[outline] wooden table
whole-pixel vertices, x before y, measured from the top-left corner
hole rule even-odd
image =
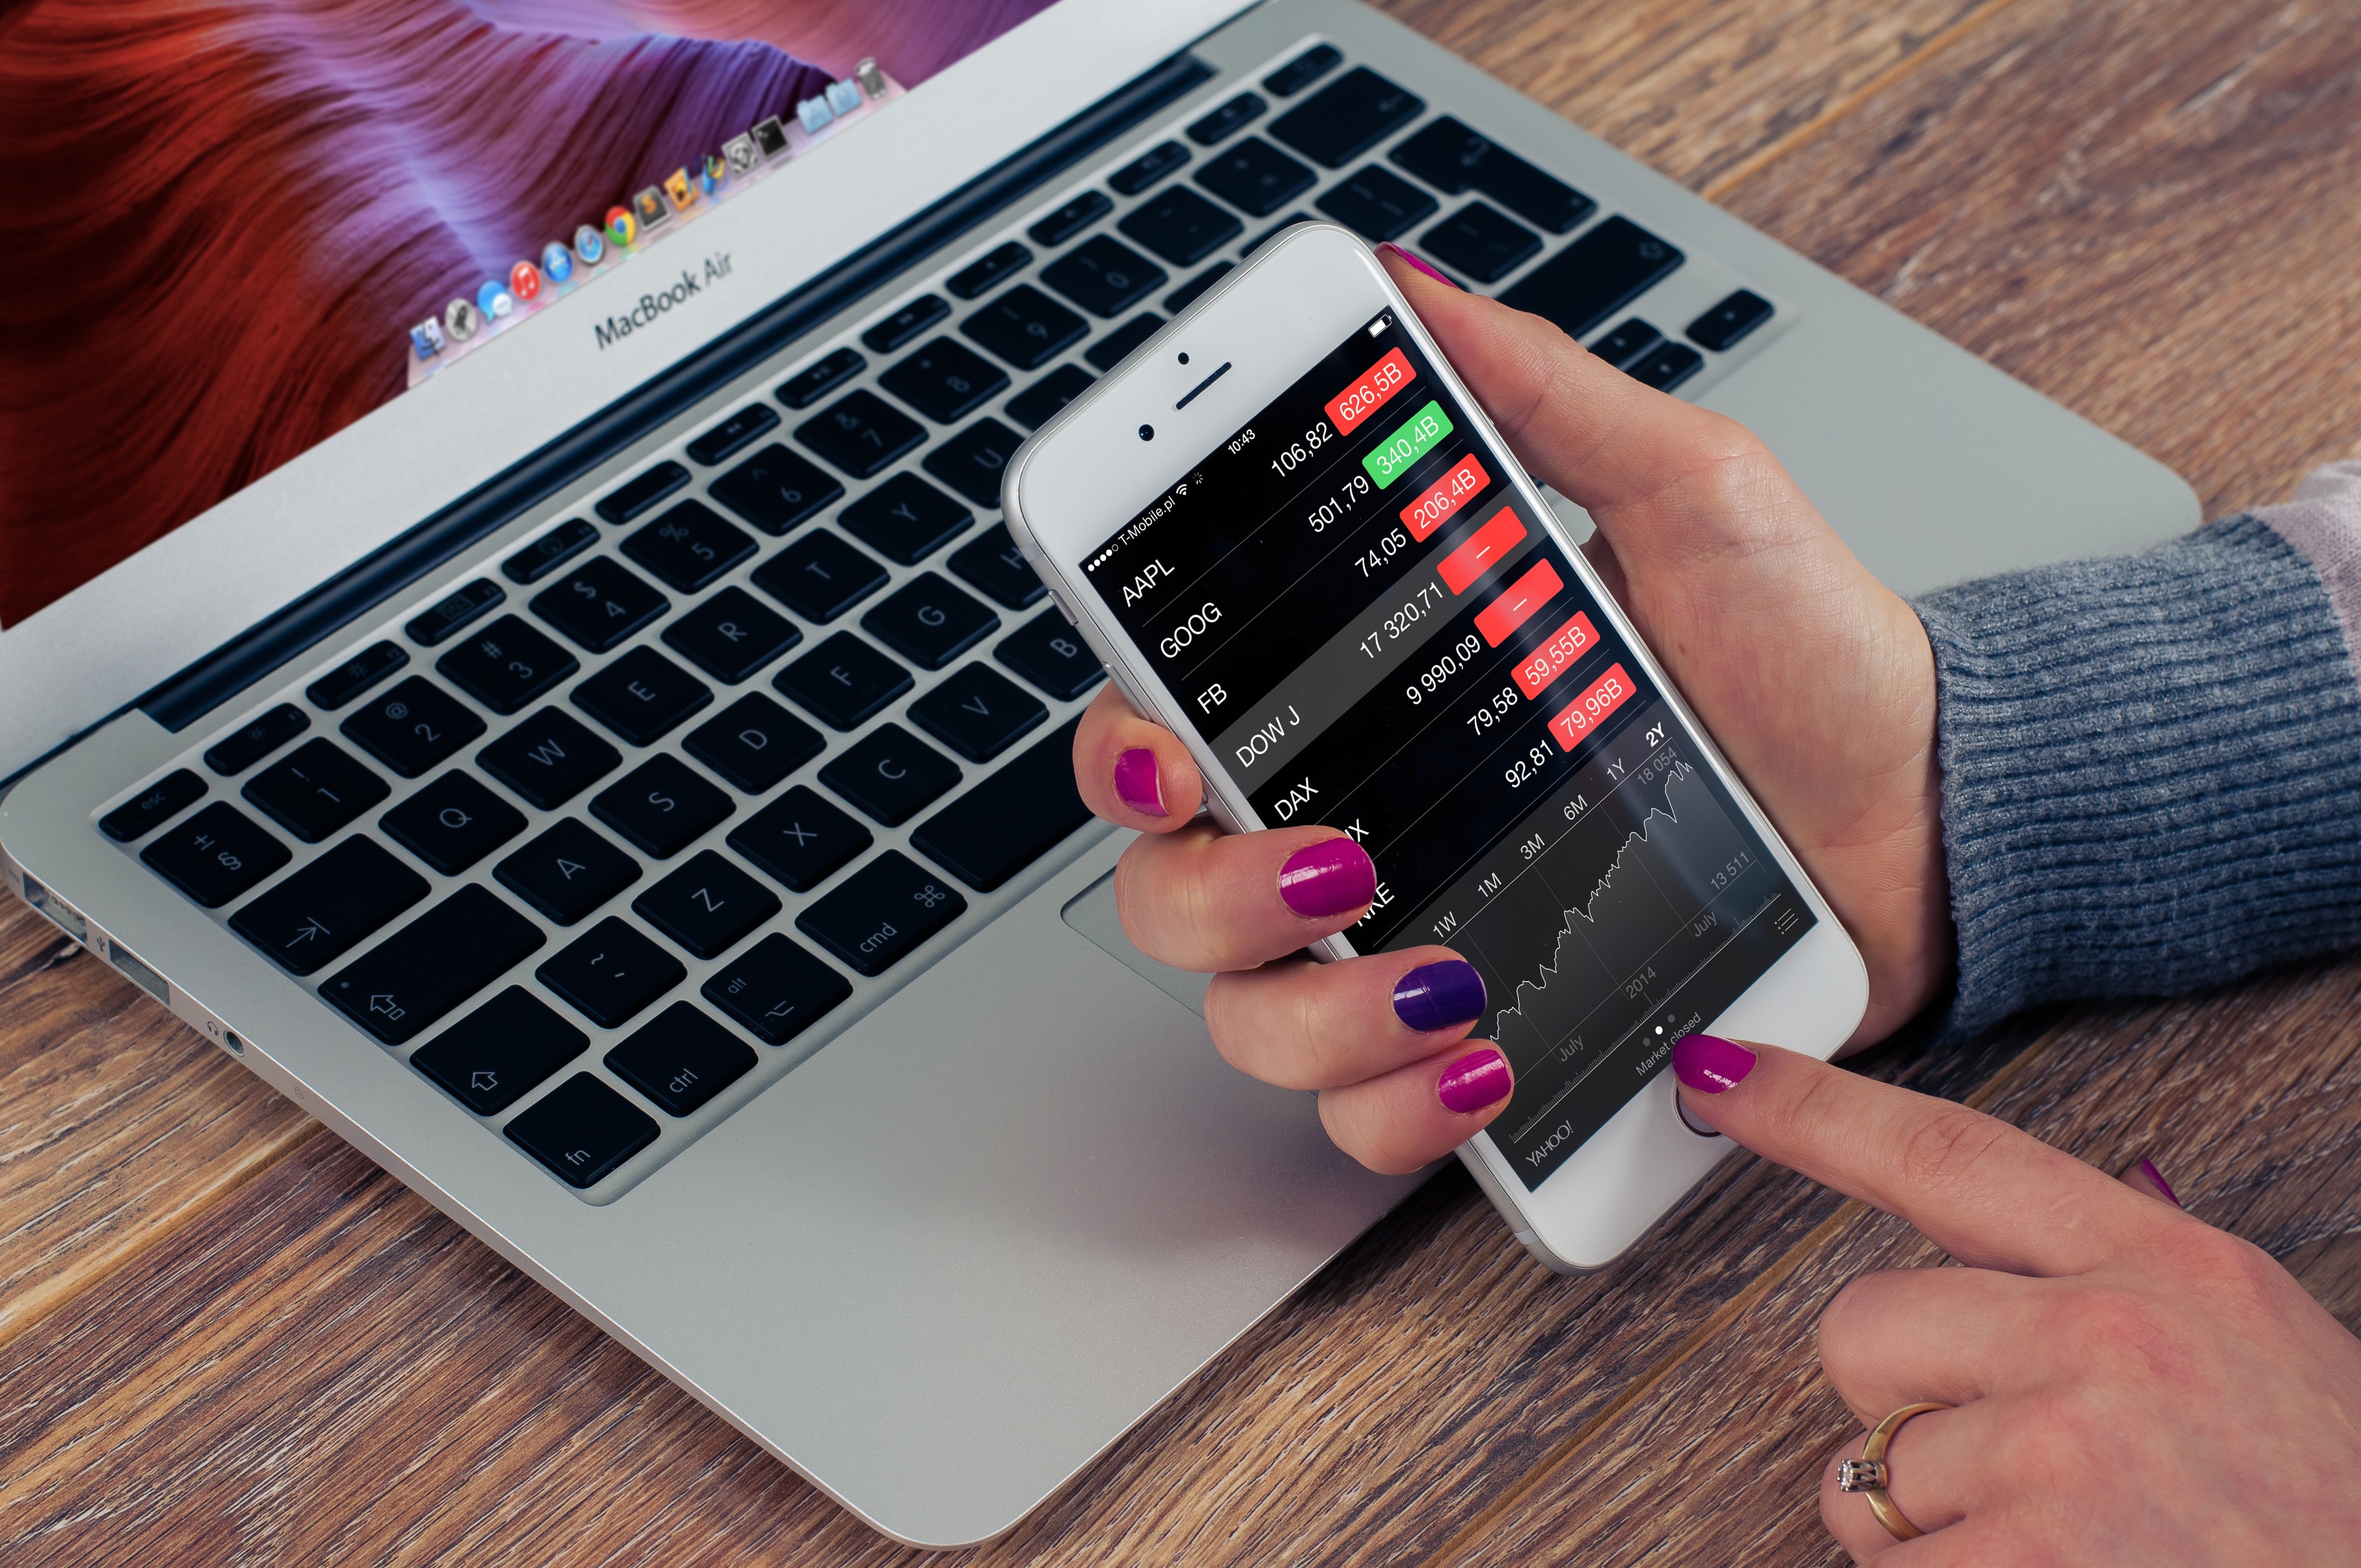
[[[11,904],[0,921],[0,1552],[6,1563],[879,1563],[917,1556],[879,1540],[27,912]],[[2361,433],[2361,9],[2333,0],[1394,0],[1402,18],[2189,475],[2214,511],[2279,499],[2312,464],[2354,454]],[[1456,1168],[1440,1176],[979,1563],[1841,1563],[1816,1519],[1816,1472],[1851,1426],[1817,1371],[1812,1325],[1831,1291],[1861,1270],[1934,1260],[1907,1229],[1754,1161],[1729,1165],[1647,1250],[1597,1277],[1564,1282],[1528,1263]],[[2111,1170],[2152,1155],[2201,1214],[2271,1249],[2351,1324],[2361,1304],[2361,959],[2278,971],[2198,999],[2053,1010],[1962,1051],[1882,1050],[1868,1069],[1975,1102]]]

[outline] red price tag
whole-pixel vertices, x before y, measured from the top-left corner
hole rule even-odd
[[[1535,563],[1478,613],[1474,623],[1488,647],[1497,647],[1561,590],[1564,585],[1550,561],[1545,558]]]
[[[1452,516],[1482,493],[1491,481],[1476,456],[1470,454],[1428,492],[1402,510],[1400,516],[1415,541],[1423,542]]]
[[[1598,643],[1598,633],[1585,612],[1576,612],[1512,673],[1514,680],[1527,699],[1532,700]]]
[[[1548,728],[1563,751],[1570,751],[1591,731],[1633,696],[1635,688],[1624,667],[1620,663],[1611,667],[1603,676],[1549,721]]]
[[[1400,348],[1394,348],[1329,403],[1325,411],[1339,435],[1348,433],[1415,378],[1416,373]]]

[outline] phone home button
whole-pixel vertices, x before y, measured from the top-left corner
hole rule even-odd
[[[1679,1092],[1679,1087],[1676,1081],[1672,1086],[1673,1103],[1676,1113],[1682,1123],[1689,1131],[1701,1136],[1718,1138],[1723,1136],[1718,1131],[1694,1116],[1688,1110]]]

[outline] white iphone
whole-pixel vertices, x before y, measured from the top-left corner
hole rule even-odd
[[[1638,1238],[1732,1146],[1681,1115],[1666,1066],[1675,1040],[1696,1030],[1769,1041],[1825,1058],[1850,1035],[1866,1005],[1866,973],[1856,948],[1365,246],[1344,228],[1311,223],[1289,229],[1033,435],[1006,467],[1003,504],[1015,538],[1135,708],[1182,738],[1204,774],[1214,817],[1231,831],[1318,822],[1346,830],[1372,854],[1380,882],[1375,905],[1356,926],[1314,950],[1328,959],[1429,943],[1448,944],[1479,970],[1490,997],[1477,1031],[1508,1053],[1517,1081],[1510,1107],[1458,1151],[1522,1243],[1560,1271],[1602,1266]]]

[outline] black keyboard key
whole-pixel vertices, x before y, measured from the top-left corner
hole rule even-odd
[[[1060,246],[1113,211],[1114,203],[1103,192],[1093,190],[1084,192],[1031,226],[1027,233],[1036,243],[1049,247]]]
[[[1111,175],[1107,182],[1117,193],[1127,196],[1136,195],[1187,163],[1190,154],[1178,141],[1168,141],[1159,145]]]
[[[973,524],[972,514],[963,506],[905,470],[894,475],[840,512],[839,520],[847,532],[898,564],[913,565]]]
[[[1042,269],[1042,280],[1094,314],[1112,318],[1162,286],[1168,276],[1157,264],[1108,236],[1098,234]]]
[[[794,892],[807,892],[871,846],[873,839],[866,827],[807,786],[797,784],[732,831],[726,842],[758,868]]]
[[[1043,598],[1047,590],[1035,571],[1017,548],[1005,523],[998,523],[981,536],[950,554],[946,563],[953,573],[1007,609],[1025,609]]]
[[[590,800],[590,812],[657,860],[669,858],[734,812],[735,805],[730,795],[675,758],[659,752]]]
[[[1266,217],[1279,210],[1318,182],[1313,170],[1259,137],[1248,137],[1211,159],[1193,176],[1198,184],[1254,217]]]
[[[837,755],[818,772],[819,780],[873,818],[890,827],[902,823],[959,784],[961,775],[958,767],[896,724],[884,723],[856,744]]]
[[[1122,232],[1175,266],[1192,267],[1243,232],[1243,222],[1183,184],[1164,190],[1128,214],[1116,225]],[[1159,271],[1155,285],[1163,280]]]
[[[588,1189],[656,1140],[659,1125],[611,1087],[588,1072],[580,1072],[511,1121],[505,1128],[506,1136],[575,1189]]]
[[[1036,430],[1093,384],[1096,378],[1074,365],[1061,365],[1045,375],[1005,405],[1005,412],[1028,431]]]
[[[1581,338],[1685,263],[1685,254],[1623,217],[1612,215],[1545,261],[1500,297],[1507,305],[1548,318],[1569,335]]]
[[[436,662],[437,672],[496,713],[506,715],[519,711],[579,670],[579,662],[554,641],[514,614],[503,615],[459,642]]]
[[[576,642],[593,652],[605,652],[619,644],[669,609],[669,601],[658,591],[611,559],[601,555],[584,563],[529,601],[533,611]]]
[[[987,665],[971,663],[911,704],[907,713],[914,723],[971,762],[988,762],[1048,718],[1048,709],[1039,700]]]
[[[928,294],[911,302],[862,334],[862,342],[875,352],[892,353],[913,340],[928,327],[950,313],[950,306],[938,295]]]
[[[316,737],[254,776],[241,792],[247,799],[306,843],[320,842],[387,797],[390,791],[383,780],[330,740]]]
[[[403,778],[418,778],[485,732],[486,725],[476,713],[423,677],[412,675],[382,693],[346,718],[339,731]]]
[[[100,819],[100,829],[117,843],[136,840],[204,795],[208,787],[200,775],[183,767],[173,772]]]
[[[1423,100],[1366,67],[1356,67],[1276,120],[1270,126],[1270,135],[1327,168],[1337,169],[1355,160],[1423,113]]]
[[[1257,94],[1250,92],[1237,94],[1187,127],[1187,136],[1201,146],[1212,147],[1266,112],[1267,102]]]
[[[1007,290],[961,323],[961,331],[1000,357],[1023,369],[1036,369],[1087,334],[1085,319],[1027,282]]]
[[[757,528],[774,535],[783,534],[844,496],[844,486],[812,462],[785,446],[774,444],[758,450],[749,460],[713,481],[708,488],[711,496]]]
[[[934,449],[922,461],[922,467],[976,506],[992,510],[1000,507],[1001,481],[1006,464],[1025,439],[996,420],[985,416]]]
[[[357,835],[328,850],[240,910],[230,921],[230,927],[293,974],[309,975],[346,952],[427,894],[429,883],[369,839]]]
[[[886,570],[829,531],[819,529],[772,558],[751,575],[752,583],[810,620],[826,624],[888,581]]]
[[[1335,46],[1323,43],[1312,47],[1264,79],[1262,85],[1277,96],[1292,96],[1342,61],[1342,53]]]
[[[988,608],[934,572],[921,573],[863,615],[862,628],[887,646],[927,669],[941,669],[999,627],[999,618]]]
[[[732,964],[709,979],[700,990],[704,997],[771,1046],[784,1045],[851,994],[850,983],[829,967],[782,934],[767,936]]]
[[[754,1066],[759,1058],[753,1050],[688,1002],[677,1002],[607,1053],[604,1059],[608,1069],[673,1117],[684,1117],[693,1113]]]
[[[685,594],[697,593],[754,553],[754,540],[698,500],[689,499],[673,508],[623,541],[622,553],[675,589]]]
[[[453,591],[432,608],[406,623],[403,630],[411,640],[424,646],[437,646],[486,612],[505,601],[505,590],[487,578],[478,578]]]
[[[1468,204],[1421,236],[1421,251],[1479,282],[1494,282],[1540,252],[1541,236],[1479,200]]]
[[[306,697],[317,707],[330,710],[341,707],[370,686],[410,663],[408,652],[391,641],[379,641],[306,687]]]
[[[1391,160],[1448,195],[1460,195],[1471,190],[1489,197],[1542,229],[1559,235],[1569,232],[1596,210],[1596,203],[1587,197],[1448,115],[1437,118],[1392,150]]]
[[[913,831],[912,845],[978,891],[995,890],[1090,819],[1073,782],[1072,750],[1079,717],[1042,739]]]
[[[652,648],[642,645],[628,651],[575,689],[570,699],[610,731],[633,746],[648,746],[713,699],[711,688]]]
[[[478,885],[465,885],[324,984],[319,994],[383,1044],[402,1045],[546,942],[541,928]]]
[[[951,423],[972,413],[1011,384],[1006,374],[977,353],[952,339],[939,336],[880,375],[879,385],[938,422]]]
[[[1435,199],[1413,184],[1374,163],[1360,170],[1321,196],[1314,203],[1321,211],[1374,242],[1393,239],[1433,214],[1439,208]]]
[[[1668,392],[1679,387],[1704,367],[1703,355],[1686,345],[1667,342],[1642,356],[1626,367],[1629,374],[1644,384]]]
[[[800,641],[803,633],[791,622],[740,587],[732,585],[672,622],[662,634],[664,642],[689,658],[713,678],[730,685],[741,682]]]
[[[505,886],[558,925],[570,927],[641,878],[642,867],[626,853],[575,818],[563,818],[495,866],[493,874]]]
[[[871,477],[924,442],[925,433],[918,423],[866,389],[856,389],[795,430],[796,439],[855,477]]]
[[[1060,700],[1073,700],[1093,688],[1105,674],[1104,667],[1064,616],[1053,608],[1043,612],[997,646],[994,656],[1050,696]]]
[[[710,850],[701,851],[641,894],[632,905],[633,911],[696,956],[707,959],[717,958],[780,910],[782,903],[774,894],[721,856]]]
[[[796,925],[829,952],[863,976],[877,976],[966,911],[966,901],[953,889],[900,852],[885,850],[799,915]]]
[[[1663,334],[1648,322],[1637,317],[1627,320],[1591,346],[1592,354],[1619,368],[1625,368],[1663,342]]]
[[[681,464],[668,460],[658,464],[596,503],[594,510],[609,524],[621,524],[633,520],[689,482],[690,472]]]
[[[688,443],[686,450],[692,459],[705,466],[717,466],[778,425],[779,416],[768,404],[755,403],[741,409],[719,424]]]
[[[547,707],[524,719],[478,754],[478,764],[530,804],[544,810],[555,809],[620,764],[621,753],[567,713]]]
[[[1771,303],[1751,291],[1741,290],[1735,291],[1689,324],[1686,334],[1697,345],[1717,352],[1725,352],[1769,320],[1775,312]]]
[[[216,802],[156,839],[141,854],[141,860],[197,903],[214,909],[243,894],[292,858],[284,845],[226,802]]]
[[[1165,310],[1177,314],[1201,297],[1236,266],[1234,262],[1223,261],[1209,267],[1178,289],[1166,295],[1162,302]]]
[[[609,916],[537,968],[535,976],[555,993],[602,1027],[618,1027],[686,977],[681,961],[619,918]]]
[[[1240,251],[1241,259],[1250,258],[1259,249],[1290,227],[1297,224],[1314,221],[1310,214],[1299,211],[1287,216],[1257,236]]]
[[[1030,263],[1033,254],[1020,242],[1009,241],[998,247],[947,280],[946,286],[952,294],[962,300],[972,300]]]
[[[283,703],[270,708],[209,748],[203,756],[207,767],[225,776],[236,775],[309,728],[311,717],[295,705]]]
[[[786,665],[774,679],[774,687],[836,729],[851,730],[913,686],[910,673],[849,632],[840,631],[818,645],[808,653]]]
[[[588,1036],[522,986],[511,986],[412,1054],[410,1063],[478,1116],[496,1115],[588,1047]]]
[[[866,367],[862,356],[849,347],[840,347],[831,352],[776,389],[777,399],[790,409],[800,410],[808,407]]]
[[[824,751],[825,741],[819,732],[760,693],[747,694],[684,738],[683,750],[740,790],[755,795],[768,793],[794,771]]]
[[[1164,318],[1151,312],[1142,313],[1105,335],[1085,351],[1084,357],[1100,371],[1109,371],[1151,337],[1164,323]]]
[[[508,558],[502,565],[502,574],[522,586],[537,582],[596,542],[598,530],[587,521],[577,518],[560,524]]]
[[[455,770],[423,788],[381,817],[379,826],[387,835],[443,875],[457,875],[525,828],[526,817],[470,774]]]

